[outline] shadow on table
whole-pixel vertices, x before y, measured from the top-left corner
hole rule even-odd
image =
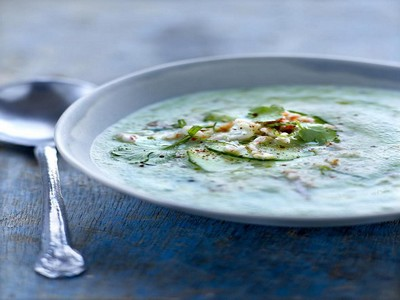
[[[79,225],[86,227],[77,241],[87,258],[90,269],[86,276],[93,276],[96,283],[102,285],[109,283],[123,290],[130,285],[131,293],[145,297],[167,297],[188,298],[198,296],[215,298],[245,298],[250,295],[262,299],[268,294],[273,298],[289,298],[297,295],[309,299],[323,296],[348,297],[396,299],[400,293],[400,238],[400,229],[398,221],[371,225],[329,228],[283,228],[233,223],[194,216],[149,204],[99,186],[97,191],[103,199],[109,199],[109,206],[97,203],[98,207],[89,208],[87,213],[91,217]]]

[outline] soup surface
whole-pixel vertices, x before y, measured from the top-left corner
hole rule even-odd
[[[394,211],[400,212],[400,92],[361,88],[326,86],[277,86],[253,89],[212,91],[186,95],[154,104],[134,112],[110,127],[97,137],[92,146],[91,157],[100,170],[124,185],[130,185],[141,195],[171,204],[211,212],[266,217],[333,218],[338,217],[371,215]]]

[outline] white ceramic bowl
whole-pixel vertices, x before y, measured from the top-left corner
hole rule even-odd
[[[95,137],[108,127],[127,115],[144,106],[173,97],[200,91],[235,88],[247,88],[274,85],[330,85],[370,87],[394,89],[400,89],[400,67],[396,65],[352,60],[319,57],[273,56],[254,55],[245,57],[226,57],[199,59],[169,64],[128,75],[100,87],[91,94],[77,101],[60,118],[55,131],[55,140],[59,151],[68,162],[94,179],[121,192],[161,205],[196,214],[229,220],[267,225],[314,226],[346,225],[391,220],[400,217],[400,211],[396,210],[379,213],[372,211],[363,215],[351,214],[329,218],[308,217],[304,216],[290,217],[281,216],[277,218],[268,214],[254,216],[239,211],[235,214],[213,210],[211,205],[209,209],[199,208],[189,202],[177,203],[163,199],[150,197],[137,191],[129,186],[120,183],[99,170],[90,157],[90,149]]]

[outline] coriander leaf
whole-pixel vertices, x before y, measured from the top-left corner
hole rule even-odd
[[[297,135],[301,140],[307,143],[309,142],[313,142],[317,143],[321,145],[329,142],[338,140],[337,132],[336,131],[321,124],[303,123],[298,124],[299,129]]]
[[[250,109],[249,114],[248,112],[248,117],[256,120],[257,121],[263,122],[276,120],[282,117],[282,113],[286,110],[282,107],[277,105],[273,105],[269,106],[263,106],[257,107]]]

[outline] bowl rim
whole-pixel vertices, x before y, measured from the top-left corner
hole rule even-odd
[[[293,54],[289,53],[274,54],[262,53],[250,53],[248,54],[242,54],[220,55],[201,57],[190,58],[186,59],[163,63],[152,66],[128,73],[113,79],[102,84],[97,87],[96,90],[101,90],[132,77],[139,76],[148,73],[174,67],[193,64],[203,63],[216,61],[231,60],[254,59],[293,59],[316,60],[324,60],[332,62],[336,61],[339,62],[356,63],[374,66],[382,66],[387,67],[400,68],[400,62],[394,61],[373,59],[358,57],[335,55],[327,55],[306,53],[302,54],[297,53]]]
[[[115,190],[124,193],[137,199],[142,200],[158,205],[191,214],[224,220],[251,224],[281,226],[316,227],[337,226],[344,226],[366,224],[387,221],[396,219],[400,217],[400,212],[387,212],[379,214],[366,214],[361,216],[329,217],[305,217],[301,216],[281,218],[281,217],[268,216],[268,218],[255,216],[250,217],[246,215],[205,211],[197,208],[191,208],[163,202],[148,196],[139,192],[133,194],[131,190],[123,187],[119,184],[104,179],[104,175],[99,174],[82,166],[79,160],[65,150],[67,148],[66,143],[62,136],[62,129],[68,121],[68,118],[76,112],[78,108],[86,103],[91,103],[97,94],[131,78],[173,68],[190,65],[231,60],[258,59],[279,59],[316,60],[345,63],[354,63],[363,65],[400,69],[400,63],[392,61],[382,61],[376,60],[333,55],[295,54],[272,54],[254,53],[256,54],[234,55],[224,55],[204,57],[188,59],[165,63],[126,74],[100,85],[90,94],[81,98],[70,106],[62,115],[57,123],[54,136],[55,142],[58,149],[63,158],[72,166],[81,171],[98,182]]]

